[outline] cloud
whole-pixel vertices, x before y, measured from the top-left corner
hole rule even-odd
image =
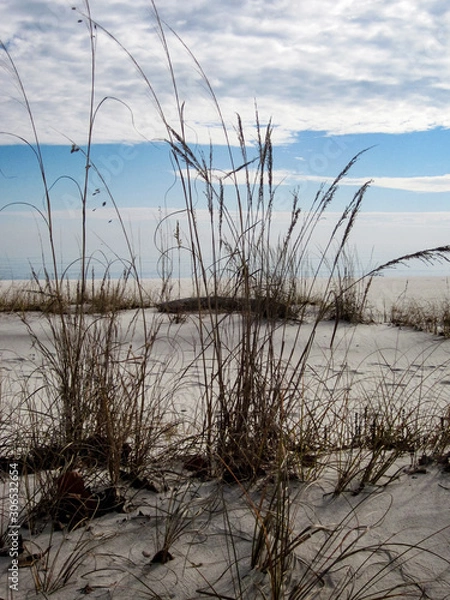
[[[238,111],[247,126],[254,122],[254,98],[262,120],[273,118],[277,143],[291,142],[297,132],[305,129],[327,131],[333,134],[376,132],[398,133],[450,126],[450,81],[446,78],[449,71],[450,7],[440,1],[379,0],[375,3],[357,3],[352,0],[323,0],[319,3],[255,0],[197,0],[181,3],[177,0],[160,3],[160,16],[178,33],[202,66],[219,99],[226,123],[234,122]],[[0,5],[0,36],[14,58],[29,95],[42,142],[59,143],[67,136],[81,144],[87,136],[90,70],[89,32],[83,16],[66,0],[21,0]],[[118,38],[141,64],[152,85],[150,90],[120,47],[98,28],[95,32],[97,58],[96,73],[96,102],[113,95],[125,104],[107,101],[96,120],[94,131],[97,142],[150,140],[167,136],[157,111],[161,108],[170,124],[177,127],[177,109],[169,69],[148,0],[137,0],[131,4],[122,0],[91,0],[92,17]],[[190,141],[223,141],[217,110],[195,62],[177,38],[167,30],[180,101],[185,102],[185,117]],[[0,129],[30,138],[30,127],[5,56],[0,74]],[[160,106],[155,106],[155,94]]]
[[[379,177],[375,176],[359,177],[344,177],[339,182],[339,186],[361,187],[370,181],[370,187],[391,189],[422,193],[441,193],[450,192],[450,173],[438,176],[392,177]],[[308,175],[294,170],[284,169],[274,169],[271,174],[273,185],[284,185],[290,187],[294,187],[310,181],[319,185],[330,185],[335,181],[335,177],[330,177],[322,175]],[[260,173],[251,168],[246,171],[242,170],[228,176],[222,171],[214,171],[212,174],[225,185],[246,184],[247,179],[258,186]],[[175,176],[180,175],[174,171]]]
[[[412,192],[418,192],[437,193],[450,192],[450,174],[446,174],[441,176],[407,177],[376,177],[358,178],[346,177],[339,182],[339,185],[360,187],[371,180],[371,187],[387,188]],[[306,181],[329,184],[333,183],[333,178],[313,175],[302,175],[287,171],[280,171],[275,174],[275,180],[279,182],[298,183]]]

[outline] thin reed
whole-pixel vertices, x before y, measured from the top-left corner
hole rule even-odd
[[[254,125],[250,130],[238,115],[234,128],[228,127],[211,84],[192,52],[162,19],[152,0],[154,21],[167,64],[177,116],[169,119],[146,71],[118,39],[94,20],[88,0],[79,16],[86,24],[91,50],[91,86],[80,199],[81,242],[78,279],[74,286],[58,263],[53,221],[54,202],[30,101],[9,49],[1,44],[29,119],[31,141],[19,139],[33,151],[41,174],[45,207],[37,210],[48,236],[50,264],[43,264],[44,280],[35,277],[24,291],[7,290],[0,302],[0,309],[18,311],[36,355],[19,391],[1,398],[2,466],[15,457],[22,473],[22,524],[29,527],[28,545],[40,519],[52,529],[46,548],[42,547],[45,569],[34,571],[35,592],[51,594],[70,585],[96,547],[88,533],[103,497],[94,486],[102,479],[104,490],[112,490],[114,509],[122,509],[142,491],[157,495],[157,501],[145,506],[155,511],[154,552],[143,548],[138,559],[121,556],[126,567],[105,566],[138,583],[147,597],[162,597],[173,582],[185,576],[196,581],[193,593],[220,598],[334,598],[373,599],[412,594],[425,598],[428,582],[408,568],[412,556],[431,555],[447,570],[449,562],[430,547],[433,533],[410,544],[395,536],[374,540],[365,536],[389,517],[390,505],[375,511],[376,493],[399,476],[398,460],[408,458],[415,469],[421,456],[445,457],[450,445],[448,409],[435,388],[425,356],[420,366],[399,371],[388,358],[373,379],[364,381],[348,365],[357,327],[372,322],[368,296],[373,276],[410,260],[449,261],[450,246],[421,250],[356,274],[349,243],[370,182],[359,188],[336,219],[316,265],[312,269],[310,251],[319,222],[332,211],[339,187],[365,151],[359,153],[308,204],[294,191],[286,230],[275,234],[276,194],[271,122],[264,123],[256,107]],[[98,35],[105,35],[125,53],[149,92],[162,121],[184,205],[177,213],[173,240],[163,237],[170,215],[161,215],[158,243],[163,288],[157,302],[149,298],[141,282],[129,234],[106,181],[102,181],[115,208],[129,252],[122,279],[113,282],[107,266],[98,280],[87,251],[87,192],[92,171],[101,176],[92,160],[95,121],[103,103],[95,104]],[[227,150],[227,165],[217,168],[213,146],[205,153],[191,142],[171,51],[172,40],[184,50],[203,79],[221,127]],[[213,535],[217,534],[219,514],[228,555],[222,575],[213,582],[201,563],[189,560],[191,550],[214,520]],[[172,298],[172,292],[182,287],[173,280],[172,257],[190,261],[194,294],[192,298]],[[308,493],[319,488],[322,501],[339,508],[336,520],[320,519]],[[416,307],[394,308],[390,319],[401,326],[413,324]],[[447,336],[445,309],[439,322],[420,314],[420,327]],[[237,536],[227,494],[238,490],[242,529]],[[199,224],[197,203],[199,189],[206,200],[207,228]],[[181,576],[167,564],[183,551],[185,558]],[[65,539],[55,537],[55,527],[81,530]],[[320,336],[322,365],[312,359]],[[168,582],[151,576],[156,568],[164,569]],[[64,555],[64,540],[74,544],[70,559]],[[0,536],[4,541],[6,524],[2,509]],[[435,532],[436,540],[448,531],[445,524]],[[7,422],[15,409],[21,423]],[[76,504],[77,512],[67,515],[67,506]]]

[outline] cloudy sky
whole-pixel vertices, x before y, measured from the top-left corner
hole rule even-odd
[[[364,259],[373,253],[383,259],[392,253],[405,253],[423,246],[450,244],[450,57],[450,6],[441,0],[322,0],[318,2],[291,0],[166,0],[158,4],[159,16],[176,34],[165,28],[180,102],[184,104],[187,141],[200,147],[213,141],[218,168],[226,169],[223,132],[209,86],[213,88],[233,145],[236,113],[241,115],[249,142],[254,138],[255,102],[262,124],[271,120],[274,127],[275,179],[280,185],[276,207],[280,214],[288,210],[292,188],[299,189],[307,207],[320,185],[331,180],[355,154],[368,147],[342,186],[342,203],[366,180],[374,180],[366,197],[364,220],[355,241]],[[175,185],[160,110],[171,127],[180,130],[170,73],[150,0],[91,0],[90,11],[95,23],[95,106],[99,106],[94,126],[94,162],[109,185],[140,248],[151,235],[159,205],[178,208],[183,204]],[[81,153],[70,153],[72,142],[83,148],[87,141],[91,76],[91,51],[85,4],[63,0],[8,0],[0,4],[0,39],[13,59],[27,93],[45,160],[45,167],[64,243],[77,247],[78,219],[76,184],[83,181],[84,167]],[[42,209],[43,192],[34,155],[21,139],[34,142],[20,86],[5,51],[0,54],[0,187],[0,213],[0,257],[11,266],[15,260],[39,256],[39,213],[16,203],[25,201]],[[117,237],[114,211],[99,180],[92,178],[89,190],[90,220],[98,242],[108,247]],[[147,83],[121,46],[125,47],[144,71]]]

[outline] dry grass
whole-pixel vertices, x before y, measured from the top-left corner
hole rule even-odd
[[[392,306],[389,317],[390,322],[399,327],[408,327],[419,331],[423,331],[448,338],[450,337],[450,303],[448,298],[444,298],[438,301],[420,302],[416,300],[402,299]]]
[[[12,425],[0,420],[4,458],[17,457],[23,469],[26,501],[21,517],[25,523],[35,517],[36,504],[51,513],[55,469],[68,474],[75,468],[94,479],[99,470],[104,471],[107,485],[118,491],[124,479],[145,482],[158,470],[169,469],[189,450],[195,451],[202,476],[226,483],[242,489],[253,524],[248,569],[261,575],[251,597],[304,599],[320,593],[326,579],[333,581],[333,598],[384,598],[423,590],[417,575],[405,582],[389,578],[396,568],[401,574],[410,553],[431,551],[420,543],[407,546],[389,539],[365,546],[362,529],[354,519],[364,500],[345,511],[336,524],[297,524],[290,481],[315,482],[327,472],[334,473],[333,496],[387,481],[399,455],[447,451],[450,438],[445,413],[440,422],[423,421],[422,388],[414,405],[405,385],[392,386],[385,373],[355,402],[346,367],[333,374],[332,354],[323,372],[311,372],[310,355],[322,320],[332,317],[336,323],[329,344],[332,350],[340,323],[358,323],[367,321],[367,295],[372,275],[410,260],[448,260],[449,247],[426,249],[379,266],[360,278],[355,276],[349,256],[349,241],[369,184],[362,185],[339,216],[306,289],[301,279],[309,267],[308,251],[317,224],[333,204],[339,186],[361,154],[345,165],[332,184],[321,189],[306,210],[294,192],[289,226],[278,240],[272,234],[274,203],[272,126],[263,126],[256,111],[253,143],[249,143],[239,117],[233,138],[222,120],[223,132],[229,146],[229,166],[218,179],[212,152],[208,158],[189,144],[167,36],[174,34],[160,19],[153,3],[156,24],[171,74],[179,120],[175,125],[168,122],[148,75],[121,43],[92,19],[87,1],[83,18],[88,26],[93,74],[85,174],[80,213],[82,237],[79,280],[74,288],[59,269],[52,222],[53,204],[39,142],[25,88],[6,47],[2,46],[15,74],[29,114],[32,138],[45,192],[45,219],[52,257],[45,282],[34,280],[26,291],[7,290],[0,302],[2,310],[19,310],[38,356],[39,386],[31,389],[23,383],[18,412],[26,418]],[[192,352],[179,369],[172,368],[174,330],[180,332],[186,307],[179,308],[177,322],[167,325],[166,315],[146,312],[149,300],[142,289],[131,250],[126,275],[116,283],[103,273],[100,285],[89,277],[89,258],[86,253],[86,207],[93,135],[95,86],[96,36],[103,31],[125,51],[158,106],[185,201],[184,214],[188,242],[182,246],[178,229],[176,252],[188,253],[196,292],[192,322],[197,329]],[[188,524],[194,516],[188,509],[191,489],[178,492],[175,485],[158,517],[164,521],[157,540],[163,563],[167,561],[171,548],[187,535]],[[47,570],[35,576],[36,590],[51,594],[71,581],[91,547],[80,534],[70,561],[60,559],[57,545],[48,553]],[[226,501],[223,510],[230,555],[229,573],[235,599],[245,597],[241,563]],[[195,380],[197,412],[189,423],[172,406],[179,389]],[[210,224],[206,243],[196,218],[196,201],[200,187],[207,201]],[[314,284],[327,266],[329,272],[319,300],[314,293]],[[216,591],[216,583],[208,582],[200,593],[219,598],[231,597]],[[170,274],[164,276],[161,307],[167,302],[172,285]],[[30,316],[27,310],[42,311],[46,335]],[[442,310],[433,333],[446,332],[446,312]],[[220,106],[206,76],[204,81],[221,120]],[[29,458],[41,454],[44,447],[48,449],[47,460],[39,464]],[[217,310],[224,297],[238,312]],[[164,327],[167,353],[161,357],[160,342]],[[394,318],[406,325],[404,313],[396,307]],[[129,321],[119,319],[122,308],[130,310]],[[356,556],[358,563],[353,573],[347,563]],[[262,486],[256,500],[252,495],[255,483]],[[127,293],[129,279],[135,284],[132,297]],[[186,49],[196,67],[203,73],[190,51]],[[159,596],[146,585],[149,597]],[[365,573],[369,558],[373,571]],[[418,311],[407,306],[408,315]]]
[[[64,280],[58,290],[50,278],[43,280],[38,279],[36,275],[29,282],[2,282],[0,289],[0,312],[12,312],[16,313],[37,312],[48,314],[53,314],[62,312],[69,313],[80,309],[81,304],[85,313],[90,314],[100,314],[155,306],[155,301],[147,291],[143,290],[130,274],[125,271],[121,278],[117,280],[111,279],[107,269],[99,279],[93,271],[84,292],[84,300],[80,304],[81,292],[81,282],[74,280]]]

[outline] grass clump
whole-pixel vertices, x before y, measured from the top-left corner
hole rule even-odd
[[[47,314],[53,314],[63,312],[73,312],[80,309],[81,304],[86,314],[98,314],[124,310],[130,310],[154,306],[154,301],[149,295],[139,288],[139,282],[136,282],[129,272],[124,272],[121,278],[113,280],[107,270],[99,280],[93,270],[88,284],[84,290],[84,298],[81,300],[81,282],[76,280],[65,280],[55,296],[55,287],[48,274],[44,280],[40,279],[35,272],[30,282],[3,282],[0,286],[0,312],[18,313],[37,312]]]
[[[447,297],[439,301],[430,301],[426,302],[408,299],[401,300],[392,306],[389,317],[391,323],[400,327],[407,327],[412,328],[418,331],[423,331],[446,338],[450,338],[450,304]]]
[[[41,172],[46,204],[44,215],[52,260],[43,282],[36,278],[23,297],[13,295],[2,306],[19,309],[38,358],[18,406],[24,419],[19,430],[8,433],[7,450],[19,454],[29,491],[23,519],[41,499],[51,513],[67,513],[67,497],[73,502],[73,489],[55,495],[55,486],[71,478],[81,483],[76,504],[87,510],[69,516],[68,528],[88,522],[95,512],[86,508],[96,497],[89,488],[100,470],[116,497],[123,482],[149,483],[152,472],[177,463],[188,450],[197,453],[183,464],[208,483],[213,479],[225,489],[239,489],[252,523],[245,564],[255,577],[254,597],[299,599],[312,597],[381,598],[424,589],[417,577],[400,580],[409,554],[431,551],[420,543],[409,545],[389,539],[365,544],[367,528],[376,527],[388,515],[388,508],[374,524],[360,525],[359,508],[366,508],[361,497],[330,524],[316,520],[313,505],[305,505],[311,519],[298,520],[296,511],[308,486],[331,479],[330,494],[337,503],[348,490],[358,493],[389,479],[398,457],[425,451],[429,442],[443,454],[450,440],[446,422],[437,433],[427,422],[428,438],[423,435],[423,378],[415,388],[419,400],[400,382],[391,382],[384,373],[363,392],[349,375],[348,348],[336,372],[335,361],[341,322],[354,324],[367,322],[367,299],[372,277],[387,268],[412,260],[448,260],[449,246],[429,249],[396,259],[356,277],[348,246],[370,182],[360,188],[337,217],[316,267],[310,270],[309,252],[317,225],[333,205],[338,189],[362,153],[347,163],[329,186],[321,188],[306,209],[298,193],[293,193],[288,226],[279,236],[274,235],[275,196],[272,124],[263,124],[257,110],[251,140],[239,116],[233,133],[228,130],[207,77],[203,78],[217,112],[228,151],[226,168],[216,169],[212,147],[208,157],[190,143],[167,36],[175,33],[162,22],[154,5],[157,28],[171,76],[178,121],[170,123],[146,72],[118,40],[92,19],[87,1],[83,17],[89,30],[93,79],[80,213],[81,234],[80,278],[73,287],[65,271],[60,272],[53,228],[53,199],[27,94],[6,46],[2,47],[16,74],[30,121],[35,155]],[[126,230],[122,229],[131,253],[123,279],[114,283],[106,269],[99,284],[92,274],[86,241],[86,195],[93,166],[91,155],[95,114],[95,72],[97,36],[102,32],[119,45],[140,75],[158,108],[184,200],[182,231],[176,226],[176,252],[186,254],[191,266],[194,291],[193,298],[172,300],[170,275],[164,278],[159,313],[147,313],[149,302],[141,284]],[[188,509],[192,489],[176,483],[157,513],[160,522],[152,564],[167,565],[173,548],[188,535],[192,513]],[[70,561],[58,563],[58,549],[49,555],[53,566],[36,579],[38,590],[49,594],[68,584],[91,548],[79,537]],[[234,598],[245,598],[240,556],[226,501],[223,510]],[[323,371],[312,367],[312,351],[325,318],[336,321],[327,337]],[[190,419],[183,419],[177,395],[183,386],[194,388],[197,403]],[[198,189],[203,188],[209,227],[201,232],[197,216]],[[198,593],[227,598],[210,583]],[[40,306],[43,317],[37,321],[26,310]],[[323,283],[320,299],[314,289],[320,277]],[[176,313],[176,319],[168,321],[164,312]],[[188,346],[185,330],[195,334]],[[184,362],[175,364],[179,347]],[[131,298],[127,293],[130,281],[135,285]],[[201,66],[187,51],[202,75]]]

